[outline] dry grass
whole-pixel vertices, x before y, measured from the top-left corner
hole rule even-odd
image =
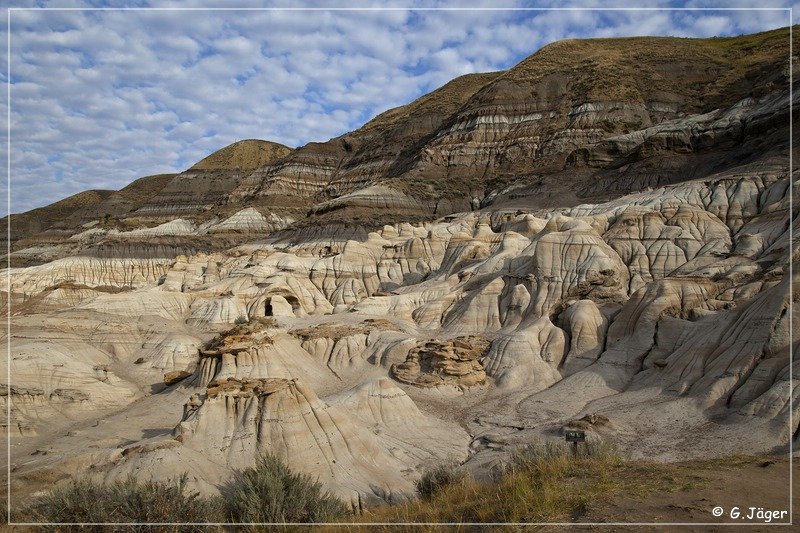
[[[499,76],[500,72],[469,74],[457,77],[439,88],[406,105],[388,110],[366,123],[362,128],[353,133],[365,133],[372,130],[391,128],[401,124],[411,118],[416,118],[428,115],[438,115],[443,117],[453,113],[481,88]]]
[[[519,450],[504,470],[491,482],[482,482],[466,477],[451,483],[445,483],[426,498],[405,503],[401,505],[379,507],[365,513],[357,520],[369,522],[458,523],[570,521],[580,515],[591,502],[597,501],[614,487],[611,472],[621,461],[615,453],[592,443],[580,457],[573,458],[569,449],[563,445],[537,443]],[[434,526],[425,529],[437,530]]]
[[[74,195],[44,207],[34,209],[24,213],[11,215],[11,238],[12,242],[48,229],[56,223],[65,219],[77,211],[98,206],[114,193],[113,191],[103,190],[89,190]],[[0,218],[0,226],[5,235],[9,217]]]
[[[251,171],[274,162],[290,153],[293,149],[277,143],[261,140],[242,140],[227,146],[213,153],[192,166],[190,170],[218,170],[216,169]]]
[[[400,504],[377,507],[356,518],[356,522],[387,523],[529,523],[578,521],[593,508],[604,505],[618,496],[643,495],[656,491],[664,492],[693,489],[704,483],[704,479],[696,475],[696,468],[703,462],[672,464],[623,460],[613,447],[596,440],[581,447],[578,456],[574,458],[568,444],[561,442],[535,443],[518,450],[506,467],[496,473],[493,480],[484,482],[465,477],[439,484],[428,497]],[[413,528],[420,531],[443,531],[451,527],[429,525]],[[349,530],[367,530],[356,525]],[[727,464],[728,458],[719,460],[721,464]],[[384,531],[393,526],[383,526]]]
[[[400,504],[375,507],[355,517],[308,476],[294,473],[274,458],[263,457],[257,467],[240,473],[224,493],[224,499],[205,500],[186,493],[182,484],[137,484],[131,480],[106,487],[82,481],[57,489],[20,514],[14,513],[15,519],[110,520],[145,519],[158,520],[168,514],[171,521],[260,522],[305,522],[336,521],[348,525],[321,528],[325,531],[364,531],[396,529],[400,526],[358,525],[369,523],[395,524],[399,523],[426,524],[413,527],[403,526],[402,531],[452,531],[453,527],[436,525],[444,523],[518,523],[573,522],[601,517],[610,504],[621,501],[636,502],[667,499],[667,493],[703,494],[717,485],[715,474],[725,470],[733,477],[749,468],[771,464],[775,459],[766,457],[736,456],[671,463],[623,459],[613,447],[601,441],[589,441],[575,457],[565,442],[537,442],[517,450],[506,465],[493,473],[489,480],[479,481],[463,474],[458,466],[451,464],[431,469],[423,476],[421,498]],[[459,526],[456,530],[481,530],[485,527]]]
[[[666,37],[638,37],[603,39],[562,40],[546,46],[502,75],[489,93],[494,97],[521,84],[534,85],[560,75],[571,79],[570,94],[573,100],[629,101],[644,102],[652,92],[669,93],[681,97],[681,109],[699,111],[735,102],[753,92],[762,93],[778,82],[788,58],[788,27],[756,34],[725,38],[694,39]]]

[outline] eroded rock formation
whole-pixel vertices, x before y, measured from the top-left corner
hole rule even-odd
[[[483,384],[487,377],[481,361],[489,344],[485,339],[475,336],[467,336],[445,341],[428,341],[409,350],[406,361],[391,365],[391,375],[401,382],[423,387],[435,387],[447,385],[462,388]]]
[[[797,257],[797,210],[790,202],[798,175],[788,164],[789,97],[770,47],[760,67],[733,51],[719,52],[716,41],[658,40],[653,44],[672,80],[660,89],[650,67],[611,95],[604,64],[627,64],[636,47],[608,40],[602,62],[583,42],[550,46],[506,73],[468,76],[338,139],[293,150],[249,143],[216,155],[183,174],[135,185],[151,194],[88,195],[86,202],[120,207],[110,218],[90,220],[88,204],[45,232],[16,236],[9,277],[11,381],[0,390],[2,409],[10,402],[15,488],[28,494],[43,487],[42,481],[88,470],[103,480],[138,474],[169,479],[186,471],[193,488],[212,494],[265,451],[277,454],[295,469],[309,473],[357,510],[376,501],[407,499],[424,467],[454,458],[477,470],[531,438],[556,436],[565,427],[583,427],[634,453],[663,459],[779,449],[798,437],[797,388],[791,390],[792,314],[790,257]],[[674,59],[675,47],[695,46],[713,60]],[[217,184],[180,196],[194,180],[214,173]],[[762,81],[741,86],[733,63]],[[568,84],[561,76],[577,60],[583,67]],[[438,194],[450,183],[459,194]]]

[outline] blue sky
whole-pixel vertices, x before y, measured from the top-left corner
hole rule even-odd
[[[788,25],[788,12],[774,11],[424,11],[407,9],[362,11],[13,11],[11,15],[11,212],[20,212],[49,203],[86,189],[118,189],[142,175],[183,170],[206,155],[234,141],[247,138],[267,139],[295,147],[311,141],[323,141],[356,128],[382,111],[408,102],[461,74],[509,68],[544,45],[562,38],[644,35],[707,36],[748,33]],[[156,2],[12,1],[13,7],[209,7],[213,2]],[[660,2],[637,1],[639,7],[792,7],[792,2]],[[361,3],[368,6],[453,7],[454,3],[428,2]],[[565,6],[555,2],[503,2],[506,7]],[[458,7],[495,7],[498,2],[459,2]],[[610,5],[599,0],[570,3],[574,8]],[[7,40],[5,9],[0,22],[1,43]],[[326,7],[350,2],[305,2],[305,6]],[[2,52],[2,80],[7,83],[7,53]],[[0,154],[5,161],[7,136],[3,127]],[[260,7],[266,4],[241,0],[236,7]],[[271,6],[297,6],[297,2],[272,2]],[[0,112],[7,114],[5,90]]]

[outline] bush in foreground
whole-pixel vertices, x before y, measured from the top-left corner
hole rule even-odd
[[[293,472],[275,456],[265,455],[258,460],[256,467],[239,473],[226,489],[223,498],[208,499],[186,492],[186,475],[174,483],[150,482],[140,483],[134,478],[106,485],[87,479],[79,479],[55,489],[22,511],[22,518],[28,522],[93,523],[267,523],[321,522],[345,515],[347,510],[340,501],[323,490],[321,485],[307,475]],[[133,531],[184,531],[188,526],[163,526],[155,528],[146,526],[133,526]],[[128,527],[110,525],[86,527],[92,531],[123,531]],[[208,531],[208,526],[190,526],[190,531]]]
[[[231,522],[250,523],[324,522],[347,512],[341,501],[323,490],[321,485],[308,475],[293,472],[281,461],[271,454],[260,457],[255,468],[246,470],[240,473],[229,487],[226,496],[226,504]]]
[[[567,521],[583,515],[590,503],[599,501],[623,487],[614,473],[624,466],[614,449],[601,442],[587,442],[574,457],[569,446],[555,442],[536,442],[517,450],[507,465],[490,481],[482,482],[467,476],[463,469],[451,462],[425,472],[417,484],[420,499],[368,510],[362,517],[353,517],[339,500],[328,493],[308,475],[292,472],[283,462],[271,455],[261,457],[254,468],[239,472],[225,490],[223,499],[201,499],[185,490],[186,477],[173,484],[150,482],[139,485],[133,478],[107,486],[84,480],[75,481],[54,491],[37,502],[24,513],[29,521],[66,522],[187,522],[274,523],[348,521],[355,519],[376,522],[532,522]],[[101,531],[122,530],[111,526],[94,528]],[[161,530],[175,530],[179,528],[165,527]]]
[[[429,500],[437,493],[449,486],[460,482],[467,476],[465,471],[457,462],[448,462],[427,470],[423,473],[419,480],[416,481],[415,486],[417,492],[421,498]]]
[[[124,523],[128,522],[147,523],[165,523],[182,522],[197,523],[220,522],[223,517],[221,503],[217,500],[199,498],[197,494],[189,494],[186,490],[186,475],[176,482],[164,483],[151,481],[140,483],[133,477],[107,485],[84,479],[75,480],[64,486],[55,489],[24,510],[22,514],[26,521],[37,522],[87,523]],[[97,531],[111,531],[120,528],[111,526],[95,526],[87,529]],[[154,530],[169,531],[186,530],[186,527],[164,526]],[[132,526],[133,531],[154,531],[153,527],[141,526]],[[190,530],[200,531],[207,529],[198,525]]]

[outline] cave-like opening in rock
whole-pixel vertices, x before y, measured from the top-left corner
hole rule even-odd
[[[295,312],[300,308],[300,304],[298,299],[296,297],[289,295],[285,295],[284,297],[291,306],[291,307],[294,313]]]

